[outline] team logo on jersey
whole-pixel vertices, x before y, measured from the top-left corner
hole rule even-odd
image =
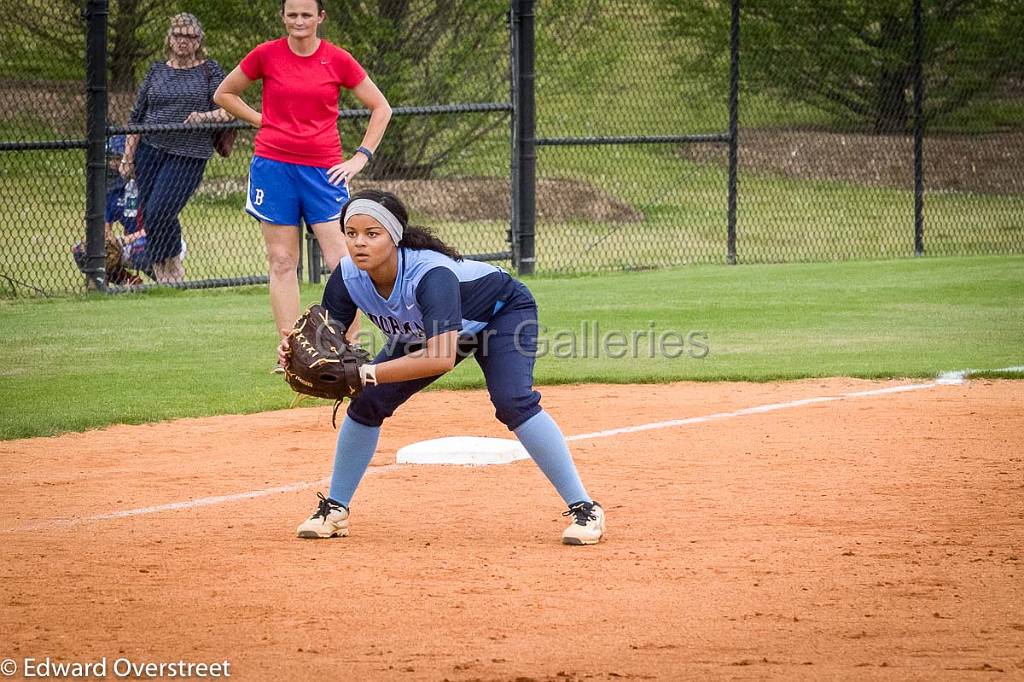
[[[372,314],[367,314],[374,325],[381,329],[381,331],[387,335],[392,336],[404,335],[409,336],[425,337],[425,331],[421,324],[414,322],[403,322],[392,316],[380,316]]]

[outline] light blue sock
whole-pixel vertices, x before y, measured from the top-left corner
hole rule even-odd
[[[367,427],[346,416],[338,435],[334,466],[332,474],[329,498],[348,507],[351,499],[373,456],[379,439],[380,427]]]
[[[546,411],[541,411],[513,431],[532,458],[555,488],[567,505],[580,501],[591,502],[592,500],[586,491],[576,469],[564,437],[558,426]]]

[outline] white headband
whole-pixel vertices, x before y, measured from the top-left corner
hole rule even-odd
[[[349,220],[355,215],[366,215],[372,217],[384,227],[390,235],[396,245],[401,241],[403,234],[403,226],[396,216],[383,205],[373,200],[360,198],[352,201],[347,207],[345,222],[347,226]]]

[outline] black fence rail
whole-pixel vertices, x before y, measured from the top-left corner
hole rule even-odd
[[[354,182],[354,188],[383,187],[404,197],[417,223],[428,225],[467,255],[508,264],[522,273],[573,273],[711,263],[776,262],[1024,252],[1024,46],[1024,9],[1013,3],[945,3],[911,0],[887,4],[825,1],[660,0],[648,4],[611,0],[459,0],[443,3],[371,2],[329,10],[320,35],[352,52],[390,100],[395,115],[373,161]],[[158,284],[197,287],[266,282],[267,264],[261,228],[244,211],[254,132],[248,125],[205,115],[186,124],[184,114],[215,112],[209,94],[255,45],[283,34],[274,2],[242,8],[208,0],[135,4],[88,0],[81,15],[71,2],[24,19],[13,0],[0,0],[4,26],[0,34],[0,279],[6,296],[80,291],[91,285],[118,290]],[[184,70],[170,67],[182,11],[199,18],[205,62]],[[368,114],[353,97],[342,96],[338,121],[346,157],[359,144]],[[316,241],[303,231],[300,277],[316,282],[325,274]],[[159,177],[146,174],[153,155],[170,152],[179,163]],[[230,157],[212,151],[215,132],[237,131]],[[257,107],[262,93],[257,83],[245,96]]]
[[[155,2],[144,5],[88,0],[80,16],[71,2],[54,6],[50,14],[5,26],[0,42],[0,275],[7,295],[78,291],[91,286],[117,291],[159,285],[193,288],[267,282],[266,250],[259,224],[243,211],[255,131],[242,122],[221,122],[211,96],[222,78],[257,44],[284,34],[277,6],[227,7],[215,2]],[[394,110],[387,141],[350,189],[381,187],[398,191],[412,207],[414,222],[429,225],[471,257],[509,262],[510,133],[509,22],[507,1],[470,3],[409,3],[349,8],[323,25],[320,36],[351,51],[389,98]],[[338,120],[346,159],[362,138],[368,114],[354,97],[343,93]],[[315,283],[326,273],[316,240],[302,230],[299,276]],[[237,132],[229,157],[213,151],[214,134],[224,129]],[[178,41],[195,51],[187,62],[175,61]],[[258,82],[245,97],[258,108],[262,93]],[[10,22],[17,7],[0,0]],[[464,66],[474,66],[475,78],[462,78]]]

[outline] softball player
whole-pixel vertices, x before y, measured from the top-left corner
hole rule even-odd
[[[229,113],[258,127],[250,170],[246,211],[260,222],[267,249],[271,305],[277,329],[288,328],[299,315],[300,304],[297,271],[299,256],[298,226],[303,218],[315,233],[328,267],[333,270],[346,250],[340,227],[340,208],[348,198],[348,183],[371,159],[390,120],[391,110],[385,97],[350,53],[317,36],[318,27],[326,17],[322,0],[282,0],[281,15],[288,37],[264,43],[253,49],[223,81],[213,99]],[[337,125],[340,89],[347,88],[372,113],[363,139],[355,153],[344,162]],[[239,97],[255,80],[263,80],[262,113],[256,111]]]
[[[497,418],[513,432],[568,506],[572,522],[561,537],[565,544],[595,544],[602,538],[606,513],[585,490],[559,427],[540,405],[540,395],[532,386],[537,340],[537,305],[527,287],[493,265],[467,260],[425,229],[409,225],[407,210],[395,195],[374,189],[356,193],[341,211],[349,254],[327,281],[322,303],[336,320],[347,326],[360,309],[384,334],[388,342],[372,363],[360,368],[364,389],[351,403],[339,432],[329,496],[320,498],[318,509],[297,528],[299,538],[325,538],[348,535],[350,501],[374,454],[383,421],[414,394],[431,383],[472,354],[483,371]],[[278,356],[284,365],[286,344],[282,342]]]

